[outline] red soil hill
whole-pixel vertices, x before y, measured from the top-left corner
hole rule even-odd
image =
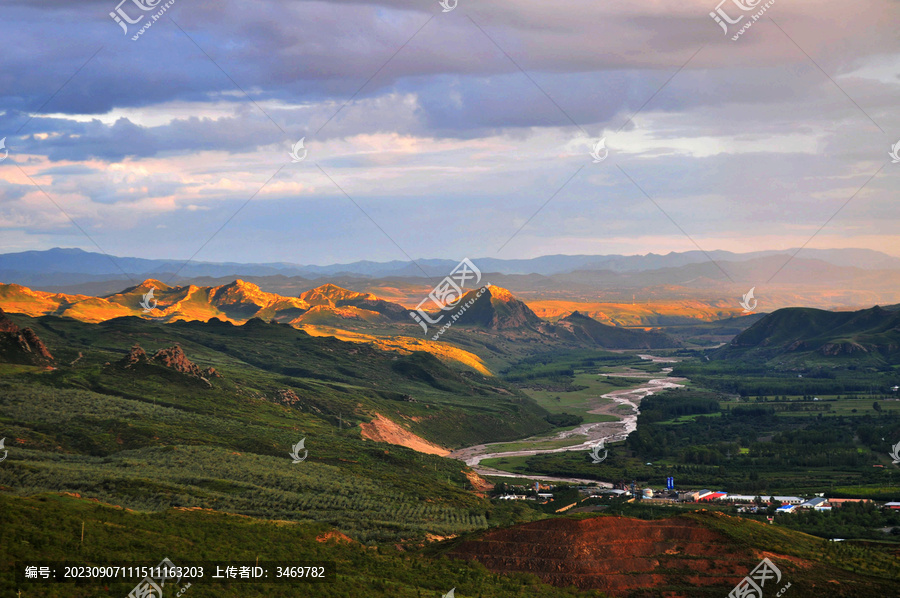
[[[718,585],[731,589],[759,560],[751,551],[738,549],[733,542],[697,522],[679,518],[651,521],[609,516],[584,519],[550,519],[485,533],[480,540],[462,542],[450,552],[450,556],[477,560],[494,572],[523,572],[535,574],[547,583],[558,586],[574,585],[581,589],[599,589],[613,596],[627,596],[637,590]],[[679,591],[666,591],[665,596],[689,596]]]

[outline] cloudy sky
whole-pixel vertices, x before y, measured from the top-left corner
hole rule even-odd
[[[317,263],[433,257],[528,257],[556,253],[635,253],[722,249],[737,251],[799,247],[867,247],[900,256],[900,168],[888,154],[900,138],[900,42],[896,33],[900,4],[886,0],[775,0],[751,26],[739,33],[764,7],[762,0],[725,0],[720,13],[737,22],[725,33],[709,14],[717,8],[715,0],[583,1],[463,0],[445,13],[437,0],[237,1],[176,0],[153,22],[166,3],[159,0],[0,0],[0,131],[9,154],[0,164],[0,252],[67,247],[149,258]],[[596,163],[589,152],[604,137],[607,158]],[[294,163],[288,152],[303,137],[305,160]],[[109,13],[137,21],[124,31]]]

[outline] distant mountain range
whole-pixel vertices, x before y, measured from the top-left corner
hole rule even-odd
[[[745,314],[739,301],[753,287],[759,303],[757,312],[771,312],[781,308],[798,306],[845,310],[900,302],[900,259],[875,251],[859,249],[804,250],[795,258],[792,251],[764,251],[742,254],[719,251],[709,253],[715,263],[700,251],[640,256],[546,256],[529,260],[474,259],[486,282],[509,290],[545,319],[556,320],[576,311],[605,323],[620,326],[666,326],[724,319]],[[119,294],[123,288],[150,279],[175,288],[223,287],[238,279],[256,285],[261,292],[294,298],[330,283],[361,295],[347,303],[330,307],[364,308],[363,318],[378,314],[392,321],[404,318],[396,308],[383,303],[366,305],[366,295],[374,295],[393,304],[414,306],[458,264],[449,260],[419,260],[418,264],[361,262],[328,266],[307,266],[285,263],[254,264],[185,262],[137,258],[118,258],[72,248],[0,255],[0,283],[15,283],[36,291],[102,297]],[[325,323],[334,315],[331,309],[317,310],[304,316],[310,322],[320,315]],[[195,299],[181,298],[187,310]]]
[[[413,263],[401,261],[378,262],[366,261],[320,266],[281,262],[261,263],[206,262],[109,256],[104,254],[74,249],[55,248],[50,250],[0,254],[0,281],[40,287],[70,285],[100,280],[153,278],[178,281],[196,277],[240,277],[277,275],[312,279],[345,276],[373,278],[398,277],[404,278],[443,277],[457,265],[458,261],[443,259],[421,259]],[[691,251],[662,255],[654,254],[626,256],[620,255],[556,255],[527,259],[478,258],[473,260],[482,272],[515,275],[532,275],[551,276],[585,271],[619,273],[634,273],[704,264],[713,266],[712,276],[717,280],[725,277],[710,260],[735,264],[772,257],[771,264],[782,264],[797,251],[792,249],[760,251],[740,254],[726,251]],[[804,260],[816,260],[840,268],[852,268],[868,270],[900,269],[900,259],[880,252],[866,249],[804,249],[798,258]]]
[[[290,325],[317,335],[325,335],[363,342],[383,343],[385,338],[422,338],[422,330],[403,305],[382,299],[370,293],[358,293],[329,283],[291,297],[263,291],[257,285],[239,280],[216,286],[169,286],[158,280],[150,279],[105,297],[42,292],[15,284],[0,284],[0,307],[7,311],[36,317],[44,315],[65,316],[88,322],[101,322],[128,316],[137,316],[162,322],[219,320],[241,325],[255,318]],[[497,286],[491,286],[453,323],[454,327],[474,326],[499,334],[510,332],[546,341],[574,343],[588,346],[618,349],[675,347],[682,343],[663,333],[621,328],[600,323],[585,315],[575,314],[554,324],[540,318],[524,303],[507,290]],[[425,339],[415,341],[419,349],[443,355],[447,352]],[[476,291],[469,291],[460,301],[460,306],[474,298]],[[430,314],[435,319],[444,318],[444,312]]]
[[[343,320],[390,321],[409,321],[406,311],[402,306],[381,300],[370,294],[358,293],[329,284],[308,291],[294,298],[262,291],[257,285],[240,280],[213,287],[183,286],[170,286],[152,278],[105,297],[42,292],[14,284],[0,284],[0,304],[10,311],[32,315],[59,315],[90,322],[99,322],[123,316],[140,316],[160,321],[197,320],[206,321],[213,318],[238,324],[257,318],[295,325],[333,323]]]

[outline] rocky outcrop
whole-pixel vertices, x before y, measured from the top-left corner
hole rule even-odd
[[[9,334],[15,334],[19,332],[19,328],[0,308],[0,333]]]
[[[323,416],[325,412],[321,409],[311,400],[305,400],[296,394],[294,390],[286,388],[276,390],[274,394],[273,402],[286,406],[315,413]]]
[[[47,365],[55,359],[42,341],[31,328],[20,328],[0,308],[0,361],[28,365]]]
[[[125,357],[118,362],[119,367],[130,368],[140,365],[156,365],[170,369],[200,380],[212,387],[209,379],[223,377],[212,367],[202,369],[188,359],[181,347],[177,345],[159,350],[150,358],[141,346],[135,344]]]
[[[145,364],[149,363],[149,358],[144,350],[138,345],[134,345],[125,357],[119,361],[119,365],[125,368],[132,367],[139,364]]]
[[[188,359],[179,345],[175,345],[158,351],[152,356],[152,361],[157,364],[194,377],[201,377],[203,374],[198,366]]]
[[[289,389],[280,389],[276,391],[274,400],[275,402],[283,405],[300,407],[301,400],[293,390]]]
[[[852,342],[843,342],[839,343],[826,343],[818,350],[825,356],[829,356],[852,355],[858,353],[869,353],[868,349],[864,346],[858,343]]]
[[[20,346],[26,351],[33,352],[41,361],[52,361],[53,357],[47,348],[34,331],[30,328],[23,328],[20,333]]]

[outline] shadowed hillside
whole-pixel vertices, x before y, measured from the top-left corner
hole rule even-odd
[[[626,329],[603,324],[576,311],[558,321],[555,326],[555,332],[562,339],[572,338],[577,340],[590,342],[602,347],[622,349],[646,349],[669,348],[678,346],[682,344],[668,335],[660,332]]]
[[[876,306],[869,309],[851,312],[832,312],[809,308],[786,308],[769,314],[733,339],[730,345],[720,350],[716,356],[726,359],[740,359],[751,357],[770,359],[781,355],[817,357],[852,357],[875,363],[879,362],[893,364],[900,362],[900,311],[890,310]]]

